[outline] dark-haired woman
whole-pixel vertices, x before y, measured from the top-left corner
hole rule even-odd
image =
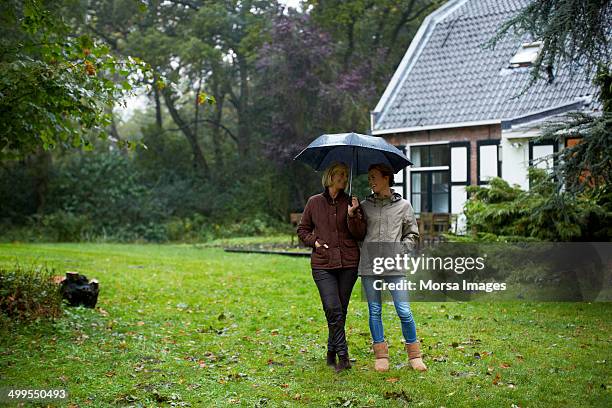
[[[418,227],[413,208],[409,202],[390,188],[393,184],[394,173],[390,167],[384,164],[376,164],[369,167],[368,182],[373,193],[360,203],[367,220],[367,233],[362,245],[362,249],[381,245],[396,248],[400,247],[408,251],[415,249],[419,240]],[[383,282],[396,284],[401,282],[404,276],[390,274],[383,276],[377,276],[371,273],[367,256],[363,256],[358,270],[361,276],[368,303],[369,317],[369,324],[372,337],[376,371],[387,371],[389,367],[389,359],[388,347],[384,334],[382,319],[382,311],[381,290]],[[414,370],[423,371],[428,369],[423,362],[419,343],[416,333],[416,326],[409,303],[407,290],[390,290],[400,322],[410,365]]]

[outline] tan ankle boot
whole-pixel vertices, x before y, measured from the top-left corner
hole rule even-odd
[[[375,370],[380,372],[384,372],[389,370],[389,363],[388,356],[389,358],[388,350],[388,346],[386,342],[380,343],[373,343],[373,349],[375,356]]]
[[[420,343],[421,342],[417,341],[413,343],[407,343],[405,347],[408,354],[409,362],[412,368],[418,371],[426,371],[427,369],[426,365],[423,363],[422,356],[420,350]]]

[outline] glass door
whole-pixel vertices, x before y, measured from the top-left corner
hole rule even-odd
[[[411,203],[414,209],[417,214],[423,212],[446,213],[450,213],[450,185],[449,178],[450,172],[447,170],[439,171],[413,171],[411,174]]]

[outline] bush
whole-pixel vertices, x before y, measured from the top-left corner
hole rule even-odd
[[[145,241],[150,242],[182,241],[187,242],[200,242],[220,238],[268,235],[293,230],[289,225],[282,222],[289,210],[286,180],[278,178],[277,171],[264,160],[240,163],[211,174],[209,178],[203,177],[189,165],[175,159],[181,154],[170,154],[162,167],[147,156],[152,153],[139,150],[131,155],[106,149],[93,152],[73,152],[55,157],[49,176],[48,192],[44,207],[28,209],[18,216],[19,208],[3,204],[10,201],[10,188],[14,182],[0,183],[0,209],[6,209],[6,220],[0,215],[0,239],[4,241],[123,242]],[[26,193],[31,190],[26,165],[0,171],[0,175],[10,174],[23,185],[20,202],[25,203],[31,198]]]
[[[522,190],[517,186],[511,186],[501,178],[492,179],[488,187],[468,186],[467,190],[471,195],[465,207],[465,211],[468,227],[476,239],[488,241],[499,241],[498,237],[504,237],[503,241],[516,241],[518,237],[527,237],[545,241],[599,241],[610,237],[612,214],[610,210],[610,187],[595,191],[590,191],[590,194],[573,195],[565,191],[556,191],[556,185],[542,169],[530,168],[529,172],[531,189],[527,191]]]
[[[222,224],[208,224],[203,227],[200,232],[200,236],[201,240],[206,241],[213,239],[252,236],[267,236],[285,233],[289,233],[293,230],[290,225],[276,220],[266,214],[258,214],[247,219],[237,220],[234,222],[228,221]]]
[[[141,183],[130,158],[117,152],[87,152],[66,158],[57,165],[57,174],[51,181],[47,210],[51,213],[63,212],[78,215],[87,215],[97,231],[105,230],[112,231],[127,224],[136,225],[147,225],[151,222],[157,222],[165,217],[164,207],[148,188]]]
[[[52,214],[41,216],[34,216],[34,220],[38,220],[39,224],[43,229],[46,236],[57,242],[77,242],[82,241],[85,235],[93,229],[92,223],[86,215],[79,215],[63,211],[59,211]]]
[[[50,269],[45,266],[24,266],[17,264],[13,268],[0,267],[0,312],[9,318],[21,321],[29,321],[41,318],[55,318],[60,316],[62,312],[62,297],[59,290],[59,285],[52,281],[52,277],[56,275],[54,269]]]

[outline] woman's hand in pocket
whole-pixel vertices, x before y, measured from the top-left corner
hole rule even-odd
[[[327,244],[322,244],[318,242],[320,241],[316,240],[315,243],[315,248],[319,248],[323,246],[325,249],[329,248]]]

